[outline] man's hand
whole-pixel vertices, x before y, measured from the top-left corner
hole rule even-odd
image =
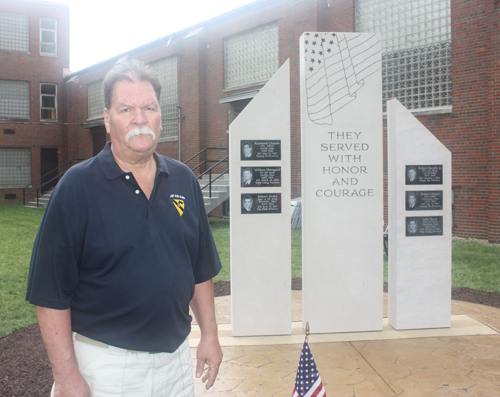
[[[90,389],[87,383],[83,377],[80,373],[74,375],[74,377],[68,378],[65,382],[61,383],[55,382],[55,388],[54,397],[90,397]]]
[[[203,383],[207,382],[206,389],[212,387],[216,379],[223,356],[218,338],[217,325],[215,314],[215,310],[213,288],[213,282],[211,280],[196,285],[194,294],[190,304],[201,330],[201,337],[197,352],[196,377],[199,378],[203,375],[205,365],[208,365],[208,369],[202,380]]]
[[[202,337],[198,346],[197,351],[196,378],[200,378],[205,370],[205,365],[209,365],[206,372],[202,379],[203,383],[207,382],[206,387],[207,390],[212,387],[216,379],[222,359],[223,354],[217,337],[210,341],[206,338]]]

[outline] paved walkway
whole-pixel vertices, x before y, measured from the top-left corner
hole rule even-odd
[[[396,331],[386,324],[383,332],[318,335],[311,335],[309,342],[328,397],[345,396],[376,397],[403,396],[500,396],[500,333],[500,309],[464,302],[452,301],[452,328],[444,330]],[[299,323],[294,323],[293,334],[285,337],[233,338],[230,332],[230,296],[216,298],[216,307],[224,358],[216,384],[210,391],[206,391],[199,380],[195,380],[196,396],[243,397],[291,397],[304,336]],[[297,322],[301,321],[301,291],[292,291],[293,305],[292,321]],[[195,325],[189,339],[192,346],[196,346],[200,333]],[[196,351],[192,348],[193,359]]]

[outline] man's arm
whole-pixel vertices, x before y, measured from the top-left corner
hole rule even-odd
[[[208,371],[202,379],[202,383],[208,381],[205,389],[209,389],[214,383],[216,379],[222,359],[222,351],[219,343],[215,310],[213,286],[212,279],[203,283],[195,285],[195,291],[190,304],[201,330],[201,338],[197,350],[196,378],[202,377],[205,363],[208,365]]]
[[[90,390],[85,380],[79,371],[74,349],[71,328],[71,320],[70,309],[64,310],[57,310],[36,306],[39,325],[42,336],[52,369],[55,386],[55,397],[88,397],[90,394]]]

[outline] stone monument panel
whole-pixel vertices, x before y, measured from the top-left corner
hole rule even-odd
[[[241,146],[241,155],[240,159],[243,161],[256,160],[260,161],[269,160],[281,160],[281,140],[257,140],[245,139],[240,142]]]
[[[412,329],[450,327],[451,321],[451,152],[397,100],[388,100],[388,203],[389,235],[388,282],[389,286],[388,307],[388,319],[391,326],[396,329]]]
[[[241,187],[281,187],[281,167],[241,167]]]
[[[302,176],[302,229],[303,323],[309,322],[311,333],[370,331],[383,329],[383,251],[381,247],[383,228],[383,167],[381,55],[380,38],[377,34],[356,33],[305,32],[300,39]]]
[[[291,333],[292,328],[291,309],[291,205],[290,148],[290,89],[289,60],[283,65],[229,126],[230,180],[230,209],[231,225],[230,229],[231,263],[231,327],[234,336],[282,335]]]
[[[406,185],[443,185],[443,165],[406,165]]]
[[[418,211],[439,210],[443,210],[443,191],[439,190],[428,191],[424,190],[425,191],[406,191],[406,211]]]

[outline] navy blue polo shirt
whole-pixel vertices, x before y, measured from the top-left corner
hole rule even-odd
[[[104,150],[97,156],[72,167],[60,181],[53,193],[39,228],[32,254],[26,299],[34,305],[56,309],[71,309],[72,331],[111,345],[131,350],[172,352],[185,340],[190,331],[189,303],[193,295],[195,284],[211,280],[220,270],[221,266],[205,210],[202,195],[196,178],[184,164],[154,153],[158,171],[149,201],[131,174],[121,170],[114,160],[108,143]]]

